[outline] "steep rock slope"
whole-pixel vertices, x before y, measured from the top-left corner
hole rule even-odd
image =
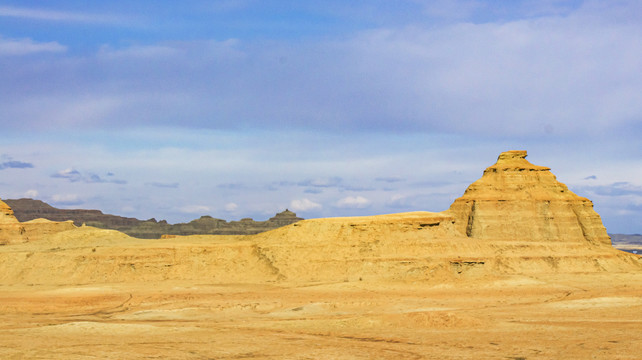
[[[56,233],[74,229],[75,227],[71,221],[61,222],[54,222],[43,219],[38,219],[22,223],[18,221],[10,207],[4,202],[0,200],[0,245],[25,243],[31,241],[45,238]]]
[[[15,243],[21,243],[26,241],[25,231],[24,227],[20,225],[12,210],[7,204],[0,200],[0,245]]]
[[[485,170],[482,177],[469,186],[465,193],[451,205],[450,210],[455,217],[458,230],[472,238],[500,240],[543,241],[568,241],[588,242],[598,244],[610,244],[610,239],[599,215],[594,211],[592,202],[571,192],[566,185],[560,183],[547,167],[533,165],[525,159],[527,155],[526,151],[509,151],[501,154],[496,163]]]

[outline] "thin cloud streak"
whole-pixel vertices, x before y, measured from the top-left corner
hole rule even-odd
[[[110,16],[97,14],[76,12],[61,11],[39,8],[16,7],[8,6],[0,6],[0,17],[8,17],[24,19],[48,21],[61,22],[95,23],[100,24],[116,23],[121,21],[115,16]]]
[[[7,39],[0,36],[0,56],[17,56],[34,54],[39,53],[61,53],[67,51],[67,47],[62,45],[57,42],[36,42],[31,39]]]
[[[61,170],[55,173],[50,175],[51,178],[58,179],[64,179],[72,183],[79,182],[83,182],[87,184],[104,183],[109,183],[122,185],[127,184],[127,181],[118,179],[106,179],[94,173],[82,173],[78,170],[71,168]],[[107,176],[112,178],[113,174],[112,173],[108,173]]]
[[[1,163],[0,164],[0,170],[9,169],[9,168],[18,169],[34,168],[34,165],[30,163],[20,161],[16,161],[12,160],[13,161],[9,161]]]
[[[151,182],[150,182],[145,183],[146,186],[150,186],[154,187],[172,189],[178,189],[179,187],[179,183],[176,182],[172,183]]]

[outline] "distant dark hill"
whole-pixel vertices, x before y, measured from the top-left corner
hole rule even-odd
[[[642,254],[642,235],[638,234],[626,235],[628,234],[609,234],[611,238],[613,246],[618,249],[625,251],[630,252],[637,254]]]
[[[117,230],[134,237],[151,239],[159,238],[163,235],[200,235],[204,234],[225,235],[244,235],[255,234],[291,224],[304,219],[298,217],[292,211],[286,210],[265,221],[255,221],[249,218],[230,222],[208,216],[204,216],[188,223],[168,224],[165,220],[159,221],[155,219],[143,220],[106,214],[98,210],[70,209],[58,209],[40,200],[29,199],[3,200],[13,211],[17,219],[21,222],[42,218],[54,221],[63,221],[72,220],[77,227],[83,224],[100,228]]]
[[[3,201],[14,210],[14,214],[19,221],[23,222],[39,218],[43,218],[55,221],[63,221],[72,220],[77,227],[84,223],[94,226],[93,223],[100,223],[104,225],[103,227],[111,229],[134,226],[144,222],[135,218],[130,218],[113,215],[105,214],[98,210],[72,209],[58,209],[40,200],[28,199],[23,198],[16,200],[8,199]],[[156,222],[154,219],[148,220]]]

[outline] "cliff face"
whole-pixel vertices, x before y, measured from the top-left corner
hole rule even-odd
[[[40,200],[28,199],[19,199],[15,200],[7,199],[6,202],[13,210],[16,217],[20,222],[24,222],[36,219],[42,218],[54,221],[65,221],[72,220],[76,226],[81,226],[83,223],[88,224],[99,224],[106,228],[113,229],[121,227],[135,226],[144,221],[137,219],[105,214],[98,210],[70,209],[58,209]]]
[[[134,237],[148,239],[157,239],[164,235],[246,235],[255,234],[291,224],[304,219],[298,217],[292,211],[286,210],[265,221],[256,221],[249,219],[228,222],[224,220],[205,216],[187,223],[169,224],[165,221],[158,222],[154,219],[144,220],[107,214],[105,214],[98,210],[70,209],[59,209],[39,200],[27,199],[6,200],[5,202],[13,209],[14,219],[24,222],[41,218],[53,221],[72,221],[77,226],[86,225],[106,229],[117,230]]]
[[[4,202],[0,199],[0,224],[13,224],[18,223],[18,221],[14,214],[13,210]]]
[[[510,151],[500,154],[496,164],[487,168],[480,179],[471,184],[462,196],[451,205],[450,211],[456,219],[457,229],[468,237],[482,239],[534,241],[571,241],[601,244],[610,244],[610,239],[599,215],[594,211],[592,202],[571,192],[566,185],[560,183],[547,167],[533,165],[525,159],[527,155],[526,151]]]
[[[40,239],[53,234],[64,231],[76,228],[71,222],[55,222],[44,220],[38,220],[21,223],[15,216],[11,208],[4,202],[0,200],[0,245],[16,244],[25,243],[35,239]]]
[[[24,242],[24,229],[25,228],[21,227],[12,210],[6,203],[0,200],[0,245]]]

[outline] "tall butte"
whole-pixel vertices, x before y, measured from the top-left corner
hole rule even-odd
[[[499,240],[540,241],[587,241],[593,245],[612,244],[599,215],[595,212],[591,201],[572,192],[550,172],[550,168],[534,165],[526,160],[527,152],[514,150],[501,153],[496,163],[485,170],[482,177],[470,185],[462,196],[454,201],[450,208],[450,212],[455,218],[455,225],[460,232],[471,238]]]

